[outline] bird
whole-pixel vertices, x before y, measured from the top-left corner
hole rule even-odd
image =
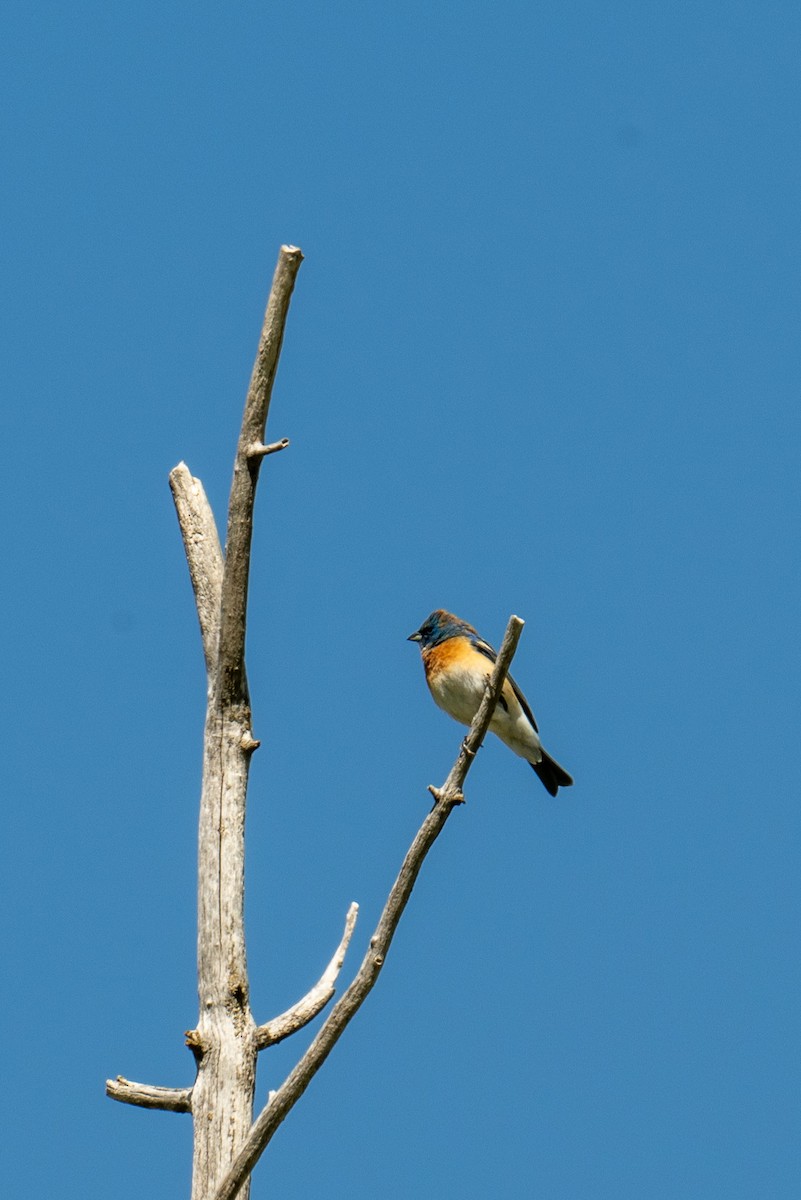
[[[435,703],[456,721],[469,726],[478,710],[497,655],[494,649],[482,639],[474,627],[444,609],[436,609],[408,639],[419,644],[427,683]],[[537,724],[527,700],[511,675],[507,675],[489,727],[514,753],[528,761],[550,795],[556,797],[559,788],[573,785],[571,775],[546,752],[541,743]]]

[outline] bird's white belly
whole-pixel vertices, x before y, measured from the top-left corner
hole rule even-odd
[[[456,668],[440,673],[430,680],[430,690],[437,705],[456,720],[466,725],[471,724],[483,697],[486,685],[486,677],[478,676],[474,670]]]
[[[443,672],[430,681],[430,689],[436,704],[458,722],[469,726],[473,719],[483,698],[489,673],[482,677],[473,670],[452,668],[447,673]],[[539,738],[514,695],[510,693],[507,697],[508,710],[499,703],[496,707],[489,728],[515,753],[533,763],[539,762],[541,758],[541,746]]]

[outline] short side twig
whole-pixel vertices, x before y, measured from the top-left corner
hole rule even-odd
[[[255,1033],[256,1047],[260,1050],[277,1043],[299,1030],[319,1014],[335,993],[335,983],[343,964],[356,922],[358,913],[358,904],[354,902],[349,908],[342,940],[321,978],[311,990],[291,1008],[268,1022],[257,1027]]]
[[[282,438],[279,441],[265,445],[261,442],[257,442],[248,447],[247,452],[248,458],[262,458],[287,448],[290,444],[289,438]]]
[[[130,1081],[118,1075],[115,1080],[106,1080],[106,1093],[111,1099],[141,1107],[178,1112],[191,1112],[192,1088],[167,1088],[143,1084]]]
[[[210,675],[216,665],[220,623],[220,609],[224,562],[215,520],[201,481],[193,478],[187,466],[182,461],[170,473],[169,480],[184,545],[197,607],[207,671]]]
[[[523,628],[523,621],[513,615],[509,621],[500,651],[483,699],[454,765],[442,787],[435,790],[435,805],[424,821],[405,858],[358,973],[330,1013],[311,1045],[279,1089],[273,1093],[252,1126],[247,1138],[213,1200],[232,1200],[243,1185],[278,1127],[303,1093],[374,986],[426,855],[443,828],[453,808],[463,801],[462,789],[468,771],[485,735]]]

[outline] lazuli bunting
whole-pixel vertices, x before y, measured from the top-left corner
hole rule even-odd
[[[428,687],[436,704],[458,722],[469,726],[480,704],[497,655],[490,645],[481,639],[474,627],[441,608],[433,612],[408,640],[419,643]],[[528,761],[549,793],[555,797],[559,788],[572,785],[573,779],[542,747],[535,718],[522,692],[511,676],[507,676],[489,727],[514,753]]]

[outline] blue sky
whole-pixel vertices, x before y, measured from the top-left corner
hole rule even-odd
[[[129,1109],[103,1097],[109,1074],[178,1087],[194,1076],[181,1034],[195,1023],[195,840],[204,695],[202,652],[166,475],[181,458],[202,478],[222,524],[241,409],[279,244],[304,248],[268,430],[293,446],[265,463],[258,501],[247,657],[258,737],[248,815],[248,936],[254,1015],[264,1021],[305,993],[333,952],[351,899],[362,905],[346,979],[360,959],[404,852],[453,760],[462,734],[429,700],[410,633],[433,607],[451,607],[497,644],[512,611],[528,621],[514,665],[551,750],[577,779],[554,803],[527,767],[492,739],[479,755],[461,808],[430,855],[377,988],[256,1169],[253,1195],[517,1200],[797,1197],[799,1185],[799,550],[799,8],[788,3],[322,5],[16,5],[3,17],[3,158],[2,471],[6,572],[5,803],[2,814],[7,1190],[81,1198],[189,1195],[190,1119]],[[259,1098],[284,1077],[307,1042],[306,1033],[260,1058]]]

